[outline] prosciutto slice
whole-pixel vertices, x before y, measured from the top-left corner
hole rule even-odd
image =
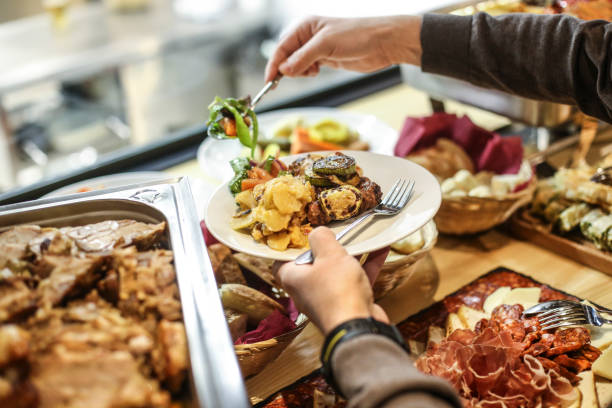
[[[552,406],[559,407],[567,406],[579,397],[574,386],[579,379],[575,374],[589,368],[598,355],[589,344],[590,340],[588,331],[580,328],[567,329],[554,333],[541,331],[536,319],[522,319],[522,305],[502,305],[494,310],[490,320],[482,319],[474,330],[456,330],[438,344],[430,344],[426,353],[417,359],[416,367],[424,373],[438,376],[448,380],[459,393],[466,408],[531,408]]]

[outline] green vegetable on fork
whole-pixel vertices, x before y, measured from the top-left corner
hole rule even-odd
[[[258,135],[258,122],[255,113],[251,107],[250,97],[240,99],[215,97],[214,101],[209,105],[208,135],[216,139],[227,139],[238,138],[241,144],[251,149],[251,157],[253,157],[257,143]]]

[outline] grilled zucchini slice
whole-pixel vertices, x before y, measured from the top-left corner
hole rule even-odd
[[[355,187],[348,185],[342,185],[342,186],[335,188],[322,191],[318,196],[321,207],[330,220],[344,220],[352,217],[358,214],[360,210],[363,201],[361,191]]]
[[[336,185],[331,181],[328,177],[316,174],[311,167],[309,167],[304,170],[304,175],[306,179],[311,185],[319,187],[332,187]]]
[[[355,159],[349,156],[341,154],[334,155],[331,155],[315,161],[312,166],[313,171],[318,174],[327,175],[350,176],[356,172]]]

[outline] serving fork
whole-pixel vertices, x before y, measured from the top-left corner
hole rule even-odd
[[[612,324],[612,320],[604,318],[601,314],[595,307],[585,304],[569,301],[557,301],[559,305],[536,314],[537,318],[540,323],[542,330],[579,325],[590,325],[599,327],[605,324]],[[526,312],[530,311],[529,308]]]
[[[415,181],[411,180],[398,179],[394,184],[390,191],[385,195],[380,203],[375,207],[365,212],[343,230],[336,234],[336,240],[338,241],[356,227],[371,217],[376,215],[391,216],[398,214],[406,205],[410,200],[414,193]],[[313,251],[309,250],[296,257],[295,264],[300,265],[312,263],[314,260]]]

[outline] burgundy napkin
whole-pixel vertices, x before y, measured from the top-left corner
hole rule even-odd
[[[521,138],[517,136],[503,138],[498,134],[486,130],[477,126],[466,116],[459,118],[455,114],[435,113],[431,116],[419,118],[406,118],[394,151],[396,156],[404,157],[413,152],[435,145],[439,138],[448,138],[463,148],[475,164],[476,171],[489,171],[499,174],[514,174],[518,172],[523,159],[523,151]]]
[[[276,310],[260,322],[257,328],[244,334],[234,342],[235,345],[244,344],[250,344],[270,339],[272,338],[288,332],[296,328],[295,322],[288,317],[288,316],[277,310]]]
[[[200,220],[200,225],[204,240],[207,247],[216,243],[218,243],[217,239],[213,236],[207,228],[204,220]]]

